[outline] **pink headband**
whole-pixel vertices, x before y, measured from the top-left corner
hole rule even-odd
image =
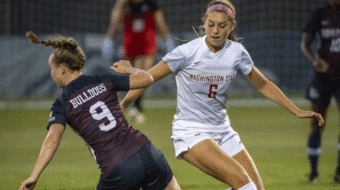
[[[215,11],[223,12],[228,15],[232,18],[233,21],[235,17],[235,16],[231,8],[223,4],[215,4],[213,5],[212,5],[208,7],[205,15],[206,15],[210,12]]]

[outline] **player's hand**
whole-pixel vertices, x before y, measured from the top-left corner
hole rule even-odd
[[[324,124],[324,120],[322,116],[321,115],[321,114],[311,111],[307,111],[301,110],[301,112],[296,115],[297,117],[302,118],[313,118],[317,120],[318,122],[318,124],[321,128]]]
[[[29,178],[22,182],[21,186],[20,186],[19,190],[31,190],[35,187],[37,183],[37,179],[32,177],[29,177]]]
[[[121,60],[117,62],[113,64],[113,66],[109,67],[116,72],[122,74],[130,74],[132,69],[131,63],[129,61],[125,60]]]
[[[317,72],[323,73],[327,72],[329,67],[329,63],[328,63],[324,60],[320,58],[319,57],[319,56],[314,57],[316,58],[314,62],[313,60],[313,67],[315,67]]]
[[[171,52],[174,48],[175,50],[175,46],[173,42],[171,37],[168,37],[165,42],[165,44],[167,48],[167,53]]]
[[[111,59],[113,55],[114,50],[113,47],[113,41],[111,39],[108,38],[104,39],[104,40],[102,44],[101,50],[103,55],[106,59]]]

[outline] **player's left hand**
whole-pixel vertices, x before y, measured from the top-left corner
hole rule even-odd
[[[114,49],[113,50],[114,45],[113,47],[113,42],[110,38],[106,38],[103,42],[101,49],[102,53],[106,59],[111,59],[113,55]]]
[[[175,46],[173,42],[171,37],[168,37],[165,42],[165,44],[167,48],[167,53],[171,52],[174,48],[175,50]]]
[[[328,71],[329,67],[329,63],[322,59],[317,55],[315,56],[316,60],[317,61],[313,62],[313,66],[315,67],[317,72],[326,73]]]
[[[121,60],[117,62],[113,64],[113,66],[109,67],[116,72],[122,74],[130,74],[131,72],[132,67],[130,62],[126,60]]]
[[[31,190],[35,187],[37,183],[37,179],[32,177],[29,177],[29,178],[22,182],[21,186],[20,186],[19,190]]]
[[[324,120],[322,116],[321,115],[321,114],[311,111],[307,111],[301,110],[301,112],[296,115],[297,117],[302,118],[313,118],[317,120],[318,122],[318,124],[320,127],[324,125]]]

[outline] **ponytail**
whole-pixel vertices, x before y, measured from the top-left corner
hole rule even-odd
[[[85,56],[82,49],[77,45],[76,41],[72,38],[66,38],[62,36],[57,37],[53,40],[43,41],[38,38],[32,31],[26,33],[27,38],[29,38],[31,43],[38,44],[42,43],[45,47],[50,46],[57,50],[53,53],[55,54],[56,63],[57,65],[61,64],[65,64],[66,67],[72,70],[80,71],[84,66],[85,62]]]

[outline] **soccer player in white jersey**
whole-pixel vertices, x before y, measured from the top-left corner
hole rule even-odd
[[[173,72],[176,73],[177,92],[177,112],[174,118],[172,139],[174,144],[176,157],[182,158],[209,175],[229,185],[235,190],[253,190],[258,189],[263,190],[264,186],[258,171],[251,157],[242,143],[238,134],[231,127],[226,111],[226,95],[228,87],[238,70],[250,81],[253,86],[270,99],[279,104],[300,118],[309,118],[314,117],[319,121],[319,125],[323,125],[323,119],[320,114],[310,111],[299,110],[282,92],[276,85],[266,79],[255,66],[247,51],[234,37],[231,32],[236,26],[234,6],[228,0],[213,0],[208,6],[203,21],[206,35],[178,47],[164,57],[162,61],[148,71],[156,81],[161,79]],[[121,107],[124,111],[145,89],[130,91],[121,103]]]

